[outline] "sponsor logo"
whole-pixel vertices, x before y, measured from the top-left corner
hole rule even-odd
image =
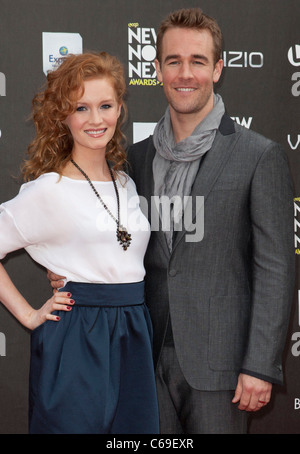
[[[291,351],[292,355],[296,357],[300,356],[300,332],[294,332],[291,337],[291,339],[294,343],[295,342],[292,346]],[[300,327],[300,290],[298,290],[298,324]]]
[[[300,66],[300,45],[296,43],[296,45],[290,47],[287,54],[288,60],[291,65],[296,67]],[[294,97],[296,97],[300,96],[300,72],[296,72],[291,75],[291,80],[293,83],[291,88],[291,92]]]
[[[291,65],[292,64],[294,66],[300,66],[300,45],[298,44],[295,45],[290,47],[289,51],[288,52],[288,59]]]
[[[59,66],[63,59],[65,57],[69,54],[78,54],[82,53],[83,46],[82,41],[80,34],[76,33],[59,33],[43,32],[42,36],[43,44],[43,71],[46,76],[49,71],[55,70]]]
[[[66,46],[62,46],[59,50],[60,55],[65,56],[68,54],[68,48]]]
[[[294,238],[295,255],[300,255],[300,249],[299,247],[300,239],[299,235],[298,230],[300,227],[300,197],[296,197],[295,199],[294,197],[294,234],[295,232]]]
[[[253,117],[247,117],[249,118],[244,117],[240,118],[241,117],[231,117],[232,121],[233,120],[240,125],[246,127],[248,130],[251,126],[251,122],[252,124]]]
[[[5,335],[1,332],[0,333],[0,356],[6,356],[6,339]]]
[[[4,73],[0,72],[0,96],[6,96],[6,78]],[[0,139],[2,135],[1,129],[0,130]]]
[[[291,136],[289,133],[287,136],[287,140],[289,145],[292,150],[296,150],[300,144],[300,134],[298,134],[296,138]]]
[[[4,73],[0,72],[0,96],[6,96],[6,78]]]
[[[296,97],[300,96],[300,72],[297,72],[293,74],[291,78],[292,81],[295,82],[292,86],[291,91],[292,95],[295,97]]]
[[[228,51],[224,50],[223,53],[223,59],[224,67],[235,68],[262,68],[264,64],[264,56],[262,52],[258,52],[236,51]]]
[[[142,27],[137,23],[128,23],[128,69],[129,85],[155,86],[162,85],[156,78],[156,72],[154,60],[156,56],[156,33],[154,28],[148,28]]]

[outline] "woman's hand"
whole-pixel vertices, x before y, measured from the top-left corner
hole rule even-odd
[[[51,320],[56,322],[60,320],[60,316],[52,314],[53,311],[71,311],[73,306],[75,302],[71,297],[71,293],[63,292],[56,292],[40,309],[36,310],[34,309],[29,313],[28,320],[24,325],[31,330],[36,328],[47,320]]]

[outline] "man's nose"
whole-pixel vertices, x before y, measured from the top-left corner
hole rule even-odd
[[[183,62],[180,68],[180,77],[185,79],[189,79],[193,77],[193,74],[191,66],[189,62]]]

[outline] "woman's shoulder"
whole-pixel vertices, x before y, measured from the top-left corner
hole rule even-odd
[[[38,190],[42,188],[46,188],[59,182],[60,180],[60,176],[58,173],[54,172],[48,172],[50,173],[45,173],[41,175],[35,179],[27,182],[21,185],[20,190],[20,192],[25,190],[29,190],[33,191]]]
[[[59,197],[60,189],[60,175],[54,172],[50,172],[41,175],[35,179],[25,183],[20,186],[19,193],[17,196],[21,200],[26,201],[39,202],[37,201],[46,202],[49,198],[53,199],[57,193]]]
[[[24,207],[31,207],[27,210],[29,215],[33,215],[33,211],[41,207],[45,208],[49,206],[49,200],[53,200],[53,195],[55,198],[54,184],[59,181],[59,174],[52,172],[54,173],[44,174],[35,179],[21,185],[17,194],[11,199],[1,204],[1,207],[15,214],[22,211]]]

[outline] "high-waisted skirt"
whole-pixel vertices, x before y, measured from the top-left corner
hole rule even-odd
[[[95,284],[70,282],[61,290],[71,293],[75,303],[70,312],[59,311],[60,321],[47,321],[35,329],[31,335],[31,350],[29,408],[29,433],[72,434],[159,434],[158,409],[152,355],[152,326],[148,310],[144,302],[144,283],[116,284]]]

